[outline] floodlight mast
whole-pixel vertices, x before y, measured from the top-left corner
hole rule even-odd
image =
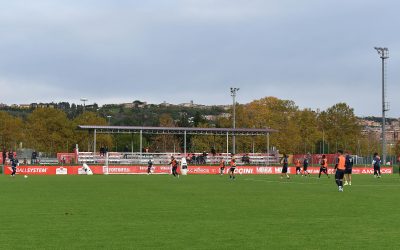
[[[386,163],[386,118],[385,120],[386,112],[389,110],[388,105],[385,101],[385,60],[389,58],[389,52],[388,48],[384,47],[374,47],[374,48],[378,53],[382,61],[382,162],[384,166]]]
[[[83,113],[85,110],[85,103],[89,100],[86,98],[82,98],[80,99],[83,103]]]
[[[233,97],[233,128],[236,128],[236,96],[237,91],[239,91],[239,88],[232,87],[230,88],[232,99]],[[235,135],[232,135],[232,153],[235,154]]]

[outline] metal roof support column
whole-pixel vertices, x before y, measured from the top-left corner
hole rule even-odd
[[[255,136],[252,136],[252,152],[254,156],[255,153]]]
[[[133,133],[131,133],[131,157],[133,157],[133,153],[134,151],[133,146],[134,148],[133,137]]]
[[[267,166],[269,166],[270,156],[270,140],[269,133],[267,133],[267,159],[266,163],[267,161]]]
[[[227,152],[226,150],[228,159],[229,157],[229,132],[227,132],[226,135],[226,140],[227,144],[226,146]]]
[[[97,135],[97,131],[98,130],[94,129],[94,137],[93,152],[93,162],[96,163],[96,143]]]
[[[143,144],[143,131],[141,128],[140,133],[140,165],[142,162],[142,158]]]
[[[184,155],[186,158],[187,148],[186,150],[187,144],[187,132],[185,129],[184,134]]]

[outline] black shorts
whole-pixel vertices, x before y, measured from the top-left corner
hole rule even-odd
[[[303,171],[307,171],[308,166],[303,166]]]
[[[335,178],[336,179],[343,179],[344,177],[344,170],[337,169],[336,171]]]
[[[225,168],[226,167],[220,167],[220,169],[222,172]]]
[[[282,169],[282,173],[287,173],[288,169],[287,165],[286,167],[285,165]]]
[[[229,171],[229,172],[234,173],[235,169],[234,167],[231,167]]]
[[[327,173],[327,168],[323,167],[320,167],[320,172],[323,173]]]
[[[352,168],[346,168],[344,172],[346,174],[352,174]]]
[[[301,167],[296,167],[296,172],[301,171]]]

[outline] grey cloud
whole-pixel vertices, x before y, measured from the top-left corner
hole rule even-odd
[[[380,115],[380,60],[372,46],[389,46],[391,54],[388,66],[388,98],[394,107],[400,104],[394,93],[399,92],[399,87],[395,84],[400,75],[396,71],[399,60],[399,37],[394,30],[394,26],[399,20],[397,12],[400,6],[397,1],[279,1],[210,0],[92,1],[0,1],[0,55],[0,87],[4,89],[11,85],[24,86],[17,97],[8,95],[6,90],[0,93],[0,102],[10,103],[24,103],[36,101],[67,100],[77,101],[82,96],[87,96],[92,102],[103,103],[107,101],[126,102],[138,99],[146,101],[179,103],[191,100],[207,104],[230,103],[229,86],[241,87],[237,100],[242,103],[266,96],[272,95],[285,99],[292,99],[302,107],[320,108],[328,107],[340,101],[347,101],[360,115]],[[400,117],[400,112],[394,108],[389,114]]]

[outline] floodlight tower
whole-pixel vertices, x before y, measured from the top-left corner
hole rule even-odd
[[[86,98],[82,98],[80,99],[83,103],[83,113],[85,110],[85,103],[89,100]]]
[[[382,61],[382,159],[383,157],[382,162],[385,166],[386,162],[386,136],[386,131],[385,124],[386,126],[385,118],[385,114],[389,109],[389,105],[385,101],[385,60],[389,58],[389,52],[388,48],[384,47],[385,48],[379,47],[374,47],[374,48],[378,53]]]
[[[235,111],[236,105],[236,94],[238,90],[239,92],[239,88],[230,87],[232,88],[230,88],[232,99],[233,97],[233,127],[235,130],[236,126],[236,109]],[[232,153],[235,154],[235,136],[233,133],[232,140]]]

